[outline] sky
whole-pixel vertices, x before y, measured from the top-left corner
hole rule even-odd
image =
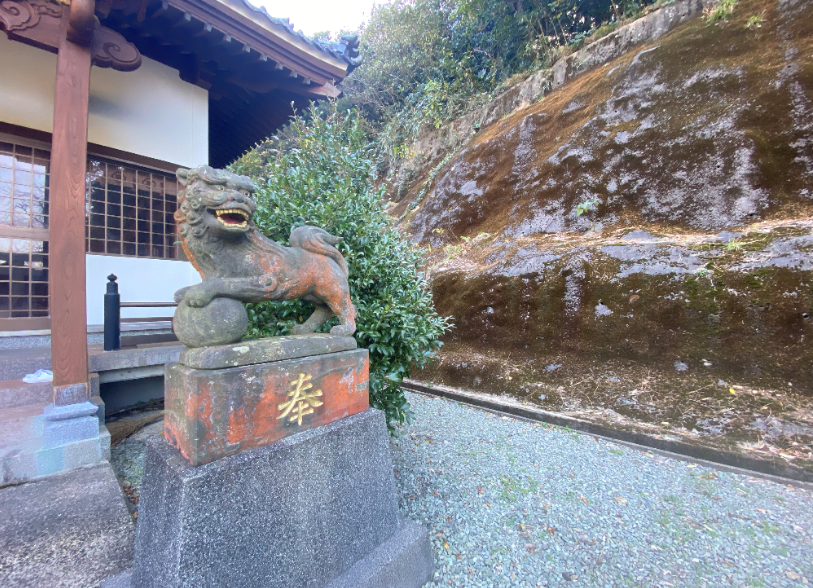
[[[306,34],[311,36],[318,32],[328,30],[334,33],[342,29],[353,29],[369,18],[370,10],[375,0],[249,0],[252,4],[264,6],[271,16],[282,18],[289,18],[295,30],[301,30]],[[379,4],[385,3],[379,0]]]

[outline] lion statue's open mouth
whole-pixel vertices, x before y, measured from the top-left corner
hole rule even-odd
[[[232,230],[246,230],[251,217],[251,212],[238,207],[231,207],[229,208],[208,209],[211,214],[214,214],[218,221],[225,227]]]

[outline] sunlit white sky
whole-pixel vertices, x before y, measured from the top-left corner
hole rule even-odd
[[[296,30],[301,30],[306,34],[311,36],[318,32],[328,30],[335,33],[343,29],[354,29],[369,18],[370,10],[375,2],[370,0],[249,0],[252,4],[264,6],[271,16],[282,18],[288,17]],[[383,4],[387,0],[378,0],[378,4]]]

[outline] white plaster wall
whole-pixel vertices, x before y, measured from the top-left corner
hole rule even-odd
[[[89,108],[89,141],[95,143],[188,167],[208,163],[208,94],[206,90],[180,80],[178,71],[144,57],[142,66],[134,72],[120,72],[110,69],[92,68]]]
[[[208,162],[208,94],[206,90],[182,81],[175,70],[144,57],[142,66],[134,72],[123,72],[93,67],[91,73],[88,140],[94,143],[184,166],[193,166]],[[52,133],[56,55],[9,39],[0,32],[0,121]]]
[[[146,259],[120,256],[86,255],[87,302],[87,321],[89,325],[103,325],[103,296],[106,291],[107,277],[111,273],[116,275],[122,302],[172,302],[175,290],[200,282],[200,276],[190,262],[181,261]],[[121,318],[173,316],[174,306],[166,308],[132,308],[122,309]]]
[[[8,39],[5,33],[0,32],[0,121],[15,124],[42,131],[52,132],[54,91],[56,70],[56,55]]]

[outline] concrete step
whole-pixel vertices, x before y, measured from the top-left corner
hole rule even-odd
[[[39,445],[44,432],[44,419],[43,412],[46,404],[30,405],[0,410],[0,456],[16,449],[24,449],[30,446],[35,447]]]
[[[52,402],[53,392],[51,382],[35,383],[26,383],[21,380],[10,380],[6,381],[0,381],[0,410],[24,406],[37,405],[44,405]]]
[[[6,349],[0,350],[0,379],[5,381],[22,379],[25,375],[36,372],[39,369],[51,369],[51,349],[45,348]]]
[[[120,573],[133,565],[133,542],[135,530],[111,466],[106,462],[93,467],[80,469],[34,482],[0,489],[0,586],[7,588],[38,587],[98,587],[105,577]]]

